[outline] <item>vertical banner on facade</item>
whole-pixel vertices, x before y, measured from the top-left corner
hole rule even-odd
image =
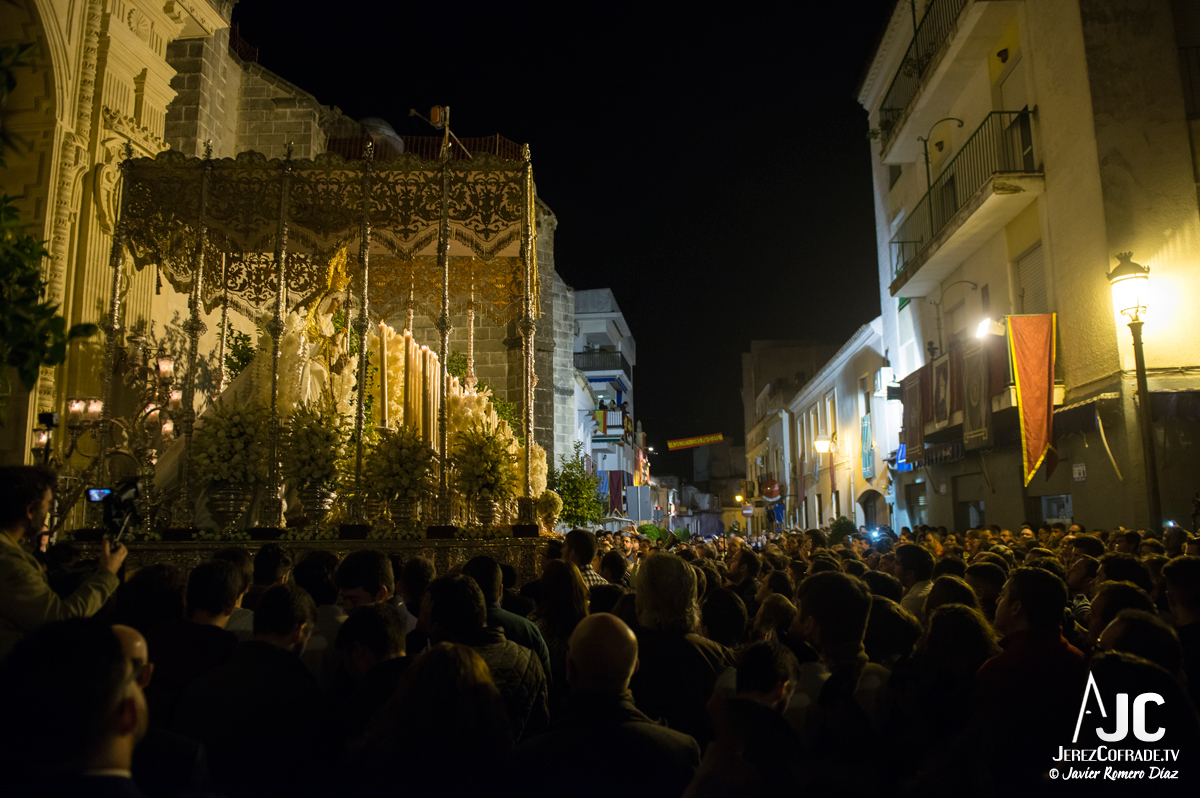
[[[924,447],[924,427],[921,397],[922,393],[921,370],[917,370],[905,377],[901,384],[906,451],[905,463],[918,463],[923,459]]]
[[[963,438],[966,451],[990,447],[993,443],[991,405],[991,394],[988,383],[988,355],[987,348],[982,341],[976,340],[962,347]]]
[[[863,478],[869,480],[875,477],[875,461],[872,430],[871,414],[867,413],[861,417],[861,427],[860,452]]]
[[[1053,400],[1056,324],[1056,315],[1052,313],[1024,316],[1010,316],[1007,320],[1021,431],[1024,469],[1024,482],[1027,487],[1053,445]]]

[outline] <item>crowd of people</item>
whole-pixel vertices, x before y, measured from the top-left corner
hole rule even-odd
[[[1104,794],[1105,788],[1182,794],[1196,785],[1200,737],[1200,544],[1184,530],[1087,530],[1078,525],[952,531],[928,527],[832,540],[820,529],[776,535],[753,546],[738,538],[664,543],[577,528],[543,543],[538,577],[520,585],[514,565],[480,555],[438,574],[431,560],[360,548],[344,556],[313,549],[298,559],[277,544],[223,549],[185,573],[165,562],[124,569],[126,549],[105,544],[96,562],[52,581],[34,542],[44,527],[55,478],[41,468],[0,468],[0,678],[6,689],[0,763],[6,795],[139,796],[430,795],[679,796]],[[1130,751],[1171,749],[1167,777],[1142,782],[1071,779],[1067,751],[1105,746]],[[1151,767],[1137,758],[1116,763],[1123,772]]]

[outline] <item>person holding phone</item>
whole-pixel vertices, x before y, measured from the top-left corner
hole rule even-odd
[[[117,574],[127,555],[127,549],[119,544],[103,543],[95,574],[89,576],[67,597],[61,598],[51,590],[44,568],[26,547],[43,531],[51,507],[56,480],[54,472],[43,466],[12,466],[0,468],[0,661],[23,638],[44,624],[75,617],[88,617],[100,610],[119,585]]]

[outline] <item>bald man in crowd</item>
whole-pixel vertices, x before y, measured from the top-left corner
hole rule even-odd
[[[194,740],[158,727],[151,727],[134,750],[131,768],[134,782],[147,796],[183,795],[203,791],[207,783],[207,765],[202,745]],[[129,661],[133,678],[143,691],[153,678],[154,665],[150,659],[147,641],[141,633],[129,626],[113,625],[112,631],[120,642],[124,657]]]
[[[565,677],[571,690],[557,721],[541,735],[526,742],[516,753],[518,765],[514,772],[525,774],[522,794],[561,794],[564,788],[574,796],[657,796],[682,794],[699,762],[700,750],[694,738],[659,725],[635,707],[628,684],[638,665],[637,638],[627,625],[613,614],[599,613],[582,619],[569,639]],[[592,768],[581,751],[605,751],[605,757],[622,764],[615,768]]]

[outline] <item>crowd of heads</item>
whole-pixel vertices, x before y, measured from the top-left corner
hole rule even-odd
[[[130,770],[150,794],[182,794],[199,783],[217,795],[283,794],[370,794],[382,791],[543,794],[544,778],[610,736],[646,774],[633,794],[790,794],[882,789],[891,783],[913,793],[959,785],[967,792],[1003,794],[1043,784],[1053,746],[1065,745],[1091,673],[1103,696],[1153,692],[1165,702],[1152,720],[1170,729],[1170,746],[1200,755],[1194,697],[1200,694],[1200,560],[1190,535],[1174,526],[1161,534],[1052,525],[1021,530],[905,528],[896,536],[830,538],[820,530],[782,534],[749,544],[741,538],[661,542],[579,529],[539,543],[537,573],[520,575],[515,562],[484,555],[438,569],[430,559],[358,547],[347,554],[270,545],[223,548],[189,569],[142,560],[98,613],[31,628],[0,664],[0,677],[11,687],[0,749],[13,785],[38,793],[93,773]],[[157,735],[174,735],[202,752],[209,778],[171,764]],[[873,742],[891,748],[892,758],[860,756]],[[605,772],[594,783],[619,787],[621,774]]]

